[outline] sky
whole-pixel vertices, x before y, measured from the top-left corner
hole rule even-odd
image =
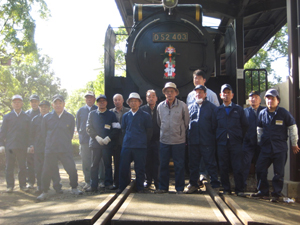
[[[47,0],[47,5],[51,12],[51,17],[46,21],[41,19],[35,14],[33,14],[36,24],[35,40],[41,53],[49,56],[53,61],[51,67],[55,73],[55,76],[61,78],[61,87],[67,89],[68,93],[80,88],[84,88],[87,82],[95,80],[99,72],[99,68],[103,68],[99,61],[100,56],[103,55],[105,34],[108,26],[116,27],[123,26],[123,22],[114,0],[88,0],[84,1],[74,0]]]
[[[114,0],[88,0],[84,1],[74,0],[47,0],[47,5],[51,12],[51,17],[46,20],[42,20],[35,13],[33,16],[36,21],[36,26],[35,39],[39,48],[41,53],[49,56],[53,61],[51,67],[55,73],[55,76],[61,78],[61,86],[66,89],[70,95],[72,91],[80,88],[84,88],[87,82],[95,80],[100,69],[103,69],[103,65],[100,64],[99,57],[103,55],[105,34],[108,26],[115,27],[123,26],[123,22]],[[284,78],[288,75],[288,69],[285,65],[285,62],[275,62],[272,66],[276,72]],[[214,26],[213,22],[209,21],[203,26]]]

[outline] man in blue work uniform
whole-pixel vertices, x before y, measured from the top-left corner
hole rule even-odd
[[[198,85],[194,88],[195,94],[195,102],[189,106],[190,121],[188,133],[189,153],[189,158],[190,180],[187,189],[186,193],[189,194],[196,192],[199,188],[197,181],[199,176],[199,165],[202,157],[204,158],[205,166],[207,171],[211,178],[211,182],[212,188],[218,190],[220,186],[220,182],[218,181],[218,177],[217,164],[215,154],[215,127],[216,119],[214,111],[215,111],[216,107],[214,104],[206,100],[206,87],[202,85]]]
[[[160,127],[160,166],[159,185],[159,189],[155,192],[159,194],[163,193],[167,193],[169,188],[169,163],[171,156],[174,162],[175,176],[175,188],[178,194],[182,194],[184,189],[185,183],[184,175],[185,155],[186,129],[187,130],[189,123],[189,113],[187,105],[183,102],[177,99],[176,97],[179,93],[176,84],[172,82],[167,82],[162,90],[162,91],[166,98],[166,100],[160,103],[157,108],[157,120]]]
[[[10,193],[13,192],[14,186],[15,185],[14,178],[14,172],[15,162],[17,159],[19,168],[18,175],[20,190],[24,191],[28,191],[28,188],[26,186],[26,159],[28,144],[28,137],[30,122],[30,118],[22,109],[23,104],[23,100],[22,96],[18,95],[14,95],[12,98],[12,104],[13,110],[9,113],[5,115],[4,114],[2,126],[0,130],[0,154],[5,152],[6,156],[6,166],[5,170],[6,176],[7,188],[6,192]]]
[[[86,128],[86,123],[88,118],[88,114],[92,111],[97,109],[97,106],[94,104],[96,99],[95,95],[92,91],[88,91],[85,95],[85,99],[86,105],[80,108],[77,113],[76,116],[76,126],[79,137],[80,147],[80,155],[82,159],[82,169],[84,176],[85,184],[83,188],[85,190],[89,188],[90,186],[90,170],[92,161],[91,156],[91,151],[89,147],[89,141],[90,137],[87,133]]]
[[[119,133],[120,125],[115,114],[107,109],[107,99],[105,95],[100,95],[96,98],[98,109],[90,112],[88,116],[87,125],[86,129],[90,137],[89,146],[92,151],[91,179],[90,188],[86,189],[87,192],[97,192],[98,182],[99,163],[102,157],[104,162],[105,170],[105,187],[110,190],[114,189],[113,188],[112,167],[112,145],[111,140]]]
[[[244,109],[246,117],[248,121],[249,126],[246,134],[244,139],[243,148],[243,167],[242,171],[243,171],[244,188],[245,190],[247,185],[247,181],[252,161],[256,166],[256,162],[258,158],[260,152],[260,148],[258,144],[257,143],[257,130],[256,132],[257,124],[257,118],[261,110],[265,108],[265,107],[260,106],[261,100],[259,93],[256,91],[251,91],[249,94],[249,101],[250,107]]]
[[[35,172],[34,155],[32,152],[28,151],[27,154],[27,163],[26,161],[27,167],[27,187],[32,190],[35,183]],[[35,116],[36,116],[40,114],[39,108],[39,104],[40,100],[38,95],[34,94],[29,97],[31,109],[30,109],[25,112],[28,116],[29,115],[31,121]]]
[[[42,174],[44,161],[45,147],[45,140],[43,136],[42,137],[41,126],[43,117],[48,113],[49,113],[50,108],[50,104],[49,102],[44,100],[44,101],[40,102],[39,107],[40,114],[34,117],[31,122],[30,125],[30,133],[29,142],[30,146],[29,149],[31,153],[32,151],[34,155],[35,175],[35,176],[37,180],[37,187],[36,194],[41,194],[42,192],[42,186],[41,188],[42,180]],[[59,170],[58,166],[56,166],[53,172],[53,178],[52,176],[53,183],[53,187],[56,191],[58,193],[62,193],[60,181],[60,177]]]
[[[206,73],[202,70],[198,69],[193,72],[193,81],[195,88],[197,85],[201,85],[205,86],[206,81],[205,76],[206,78]],[[220,104],[217,96],[215,92],[214,92],[210,89],[206,87],[206,100],[209,101],[218,107]],[[205,170],[205,166],[204,159],[202,156],[199,168],[200,172],[199,181],[198,181],[200,186],[202,186],[204,185],[203,180],[207,180],[206,175],[207,177],[207,171]],[[194,90],[190,92],[187,97],[186,103],[188,106],[193,104],[195,101],[195,92]]]
[[[75,163],[73,157],[73,153],[72,140],[74,133],[75,123],[75,119],[73,115],[64,110],[65,104],[64,97],[58,94],[53,96],[52,103],[53,111],[45,115],[42,120],[42,125],[41,132],[45,141],[45,152],[44,165],[42,175],[42,187],[43,193],[37,197],[37,201],[42,201],[46,200],[49,196],[48,191],[50,185],[50,181],[53,176],[53,171],[57,170],[57,164],[59,159],[69,176],[71,189],[71,193],[77,195],[82,194],[82,192],[77,189],[78,183],[78,176]]]
[[[279,107],[280,99],[277,89],[269,89],[265,95],[265,99],[267,107],[261,111],[258,117],[257,134],[257,139],[260,146],[261,150],[257,163],[258,188],[258,192],[251,197],[260,198],[269,197],[269,184],[267,179],[268,169],[272,163],[273,164],[274,176],[272,180],[273,192],[271,192],[273,202],[276,201],[282,196],[281,190],[282,191],[284,179],[284,169],[287,157],[287,152],[288,148],[287,141],[289,135],[291,141],[293,154],[299,153],[299,148],[297,144],[298,138],[298,130],[294,119],[290,113],[286,109]]]
[[[221,181],[223,188],[223,194],[231,194],[231,188],[229,179],[230,165],[232,168],[234,177],[235,187],[235,193],[239,196],[244,196],[243,174],[241,170],[242,166],[242,161],[243,157],[242,152],[242,147],[243,139],[247,130],[248,126],[248,122],[243,109],[241,106],[239,106],[232,102],[232,99],[234,95],[232,92],[232,87],[228,84],[223,84],[221,88],[220,96],[224,103],[216,109],[216,117],[217,121],[216,130],[216,134],[218,149],[218,155],[221,179]]]
[[[122,124],[121,128],[124,135],[123,144],[121,153],[120,170],[120,174],[119,189],[116,193],[121,193],[125,189],[128,184],[128,175],[130,167],[131,162],[134,161],[134,167],[136,175],[136,186],[137,192],[142,193],[144,192],[144,184],[143,186],[145,175],[145,164],[147,149],[147,142],[149,142],[152,135],[152,122],[151,117],[148,113],[144,111],[139,108],[142,103],[142,101],[138,93],[133,92],[129,96],[126,102],[130,106],[131,110],[123,115],[122,120]]]
[[[140,107],[141,109],[151,115],[152,119],[153,129],[153,133],[150,142],[148,143],[147,150],[145,173],[146,175],[146,180],[144,184],[144,188],[149,188],[151,185],[153,179],[156,190],[159,189],[158,171],[159,169],[159,145],[160,129],[157,123],[157,103],[156,105],[157,99],[156,92],[153,90],[148,90],[146,94],[146,98],[147,104],[143,106]]]
[[[115,140],[112,140],[113,147],[112,148],[113,157],[114,163],[114,185],[113,189],[118,189],[119,187],[119,178],[120,158],[122,146],[122,141],[123,143],[121,128],[120,131],[117,136],[116,134]],[[122,123],[122,116],[131,109],[128,108],[123,106],[124,100],[123,96],[118,93],[113,96],[113,102],[115,106],[114,108],[110,109],[110,111],[114,112],[120,124]],[[130,170],[129,174],[129,178],[128,178],[130,181],[131,172]]]

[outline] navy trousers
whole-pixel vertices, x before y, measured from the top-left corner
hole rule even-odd
[[[148,145],[147,149],[146,164],[146,182],[149,187],[152,183],[152,179],[154,182],[154,184],[157,189],[159,188],[159,181],[158,177],[159,167],[159,141],[151,141]]]
[[[199,177],[199,167],[203,158],[203,160],[206,170],[210,176],[211,180],[211,184],[213,188],[219,188],[220,186],[220,182],[218,181],[218,177],[217,164],[215,154],[215,146],[195,145],[189,145],[189,161],[190,177],[190,181],[189,181],[192,186],[198,186],[197,181]]]
[[[229,177],[230,168],[232,168],[234,177],[235,187],[235,191],[236,193],[245,191],[244,190],[242,166],[242,161],[243,157],[242,152],[242,145],[230,145],[229,141],[228,140],[227,145],[218,145],[218,155],[220,171],[221,181],[224,191],[230,192],[231,191],[231,187]]]
[[[6,175],[7,188],[14,188],[15,183],[14,176],[14,172],[15,162],[17,159],[19,169],[18,172],[19,186],[22,187],[26,187],[26,159],[27,153],[26,149],[6,149],[5,151],[6,163],[6,167],[5,171]]]
[[[287,153],[288,152],[284,151],[283,152],[275,153],[267,153],[261,152],[258,159],[257,164],[256,171],[257,169],[258,185],[258,190],[264,195],[268,196],[269,194],[269,184],[267,179],[268,169],[273,162],[274,176],[272,180],[273,192],[271,192],[271,195],[275,197],[280,197],[284,182],[284,168],[286,163],[287,157]]]

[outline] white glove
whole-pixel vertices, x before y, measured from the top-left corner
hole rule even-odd
[[[103,144],[106,145],[112,140],[107,136],[103,139]]]
[[[5,148],[6,147],[2,146],[0,148],[0,154],[5,152]]]
[[[27,153],[34,153],[34,148],[31,144],[31,146],[27,148]]]
[[[105,144],[103,143],[103,139],[101,137],[97,136],[95,138],[100,145],[101,145]]]

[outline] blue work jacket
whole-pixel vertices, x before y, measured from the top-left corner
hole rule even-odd
[[[88,116],[90,112],[97,109],[98,107],[95,105],[92,106],[90,110],[87,104],[79,109],[76,115],[76,126],[79,137],[79,140],[80,144],[88,144],[90,139],[90,136],[87,134],[86,127]]]
[[[231,145],[242,144],[244,136],[247,130],[248,126],[248,122],[243,109],[241,106],[237,105],[233,102],[230,108],[230,110],[228,116],[225,109],[224,104],[223,104],[215,109],[217,123],[216,126],[216,136],[218,145],[226,145],[227,143],[228,138],[229,140]]]
[[[199,145],[197,144],[206,145],[215,145],[216,135],[215,137],[216,118],[215,114],[215,110],[217,107],[212,103],[206,100],[203,102],[201,107],[195,102],[190,105],[189,106],[190,121],[189,125],[188,134],[188,143],[191,145]]]
[[[257,113],[256,115],[252,107],[251,106],[245,109],[244,110],[245,114],[249,124],[247,132],[244,139],[244,143],[245,145],[256,146],[257,144],[257,128],[258,116],[261,110],[265,108],[266,107],[259,106],[257,109]]]
[[[45,115],[42,120],[42,134],[45,139],[45,153],[57,153],[66,152],[73,153],[72,140],[74,133],[75,124],[75,120],[73,115],[64,110],[60,118],[54,110],[53,111]]]
[[[6,149],[27,149],[29,140],[28,141],[29,137],[30,117],[23,111],[22,110],[19,116],[16,115],[14,111],[11,111],[11,112],[3,116],[3,121],[2,126],[0,130],[0,146],[5,146]]]
[[[157,106],[156,104],[153,110],[153,114],[151,113],[151,109],[149,105],[144,105],[140,107],[140,109],[146,112],[150,115],[151,115],[152,119],[153,131],[151,139],[151,141],[159,141],[160,135],[160,127],[158,126],[157,119]]]
[[[273,148],[273,153],[283,152],[288,150],[287,140],[288,138],[288,127],[297,123],[289,112],[285,109],[281,107],[277,107],[274,113],[275,113],[273,118],[270,117],[268,109],[266,108],[261,111],[258,117],[258,127],[263,128],[263,133],[261,137],[261,141],[260,144],[261,148],[261,152],[271,153]]]
[[[40,110],[39,109],[35,110],[34,111],[31,107],[31,109],[27,110],[25,113],[29,116],[31,120],[36,116],[40,114]]]
[[[94,137],[98,136],[104,139],[107,135],[111,140],[113,140],[120,130],[120,125],[116,117],[115,113],[112,112],[108,110],[102,113],[98,110],[94,110],[89,113],[87,122],[87,126],[86,128],[87,132],[90,137],[89,143],[89,147],[94,148],[100,148],[100,146],[103,148],[110,148],[112,143],[113,142],[110,142],[106,145],[101,146]]]
[[[37,153],[44,152],[45,150],[45,140],[42,134],[41,127],[42,129],[42,121],[43,117],[40,113],[39,115],[36,115],[32,120],[30,124],[30,130],[29,145],[33,145],[34,147],[34,152]]]
[[[130,111],[124,114],[122,118],[122,125],[121,125],[123,133],[125,134],[124,136],[122,148],[147,148],[147,132],[149,132],[149,129],[152,129],[152,120],[150,115],[146,112],[140,109],[135,113],[134,117],[131,111]]]

